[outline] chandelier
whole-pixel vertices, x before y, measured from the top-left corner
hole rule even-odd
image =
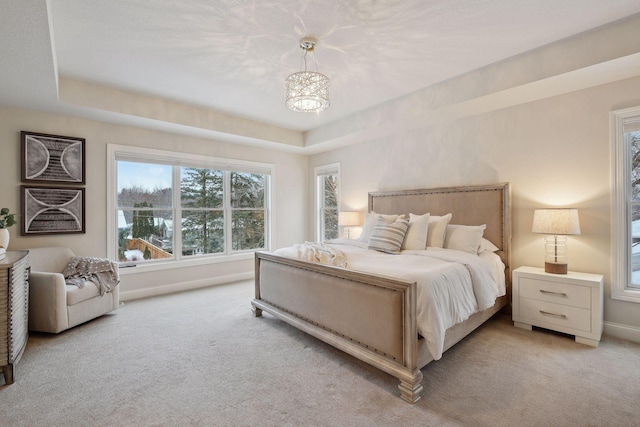
[[[290,109],[297,112],[320,112],[325,110],[330,106],[329,95],[329,78],[319,72],[307,71],[307,56],[308,52],[313,52],[317,40],[309,38],[303,38],[300,42],[300,47],[303,51],[304,71],[297,72],[290,75],[285,79],[286,97],[286,106]]]

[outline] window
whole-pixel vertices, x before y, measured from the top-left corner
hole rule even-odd
[[[611,116],[612,132],[612,180],[613,184],[612,195],[612,239],[613,271],[612,298],[630,301],[640,302],[640,107],[612,112]]]
[[[339,163],[315,168],[316,186],[316,207],[317,205],[316,226],[317,240],[320,241],[339,237],[338,220],[340,189],[340,178]]]
[[[109,217],[114,218],[109,225],[109,254],[123,263],[136,264],[185,261],[235,254],[268,248],[269,236],[269,204],[271,165],[199,156],[133,147],[109,145],[109,201]]]

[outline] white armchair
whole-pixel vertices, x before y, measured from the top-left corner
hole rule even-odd
[[[83,323],[117,309],[119,304],[119,286],[101,296],[98,287],[91,283],[87,283],[83,288],[73,285],[67,285],[62,274],[70,259],[76,255],[68,248],[60,247],[29,248],[29,255],[31,270],[29,278],[29,330],[42,332],[57,333]]]

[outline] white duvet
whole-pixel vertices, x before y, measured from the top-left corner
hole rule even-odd
[[[417,282],[417,324],[419,333],[425,338],[428,348],[435,360],[441,359],[446,329],[465,320],[474,313],[490,307],[494,304],[497,297],[505,294],[504,281],[504,266],[495,254],[491,257],[482,257],[456,250],[435,248],[430,247],[425,250],[404,250],[397,256],[366,249],[366,244],[352,240],[341,239],[325,242],[325,244],[346,256],[348,269],[383,275]],[[278,255],[295,258],[300,258],[295,246],[274,251]],[[502,270],[495,265],[502,265]]]

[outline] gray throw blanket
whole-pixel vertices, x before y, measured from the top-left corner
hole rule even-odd
[[[64,275],[66,283],[70,285],[74,285],[83,288],[86,281],[91,281],[98,287],[101,296],[111,291],[119,282],[118,265],[114,262],[108,259],[93,257],[72,257],[65,268],[62,274]]]

